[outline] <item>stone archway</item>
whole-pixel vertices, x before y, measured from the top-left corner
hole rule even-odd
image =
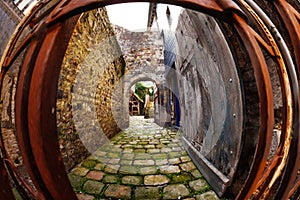
[[[113,93],[112,103],[111,108],[112,106],[114,118],[118,125],[121,129],[127,128],[129,125],[129,112],[128,107],[130,95],[130,88],[136,83],[140,81],[151,81],[155,83],[156,85],[165,83],[164,71],[155,71],[155,67],[145,66],[141,67],[138,67],[133,70],[128,71],[119,81],[117,84]],[[117,102],[121,94],[122,95],[124,100],[121,106],[121,108]],[[120,114],[119,110],[123,110],[122,114]]]

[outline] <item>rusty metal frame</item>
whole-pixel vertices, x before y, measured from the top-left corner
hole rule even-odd
[[[236,20],[234,23],[234,25],[242,39],[244,43],[250,57],[253,66],[256,79],[258,87],[258,91],[260,100],[260,120],[259,137],[254,159],[252,166],[247,179],[243,188],[238,195],[236,199],[246,199],[251,191],[251,195],[252,194],[257,183],[260,179],[260,177],[263,172],[266,163],[270,148],[271,144],[273,128],[274,120],[274,114],[273,101],[271,81],[269,75],[268,68],[258,42],[256,38],[253,34],[253,30],[249,27],[245,21],[238,16],[234,16]]]
[[[290,198],[296,190],[300,188],[300,180],[295,180],[296,175],[300,169],[300,143],[299,130],[300,122],[299,109],[300,105],[299,86],[298,89],[298,104],[294,105],[298,112],[296,112],[294,117],[295,119],[295,132],[291,142],[291,150],[290,154],[281,184],[276,195],[281,198],[286,199]],[[300,18],[300,14],[286,1],[280,0],[276,0],[274,4],[278,11],[288,31],[293,47],[294,52],[296,69],[298,73],[298,82],[300,79],[300,23],[299,25]]]
[[[60,152],[57,138],[56,119],[56,93],[59,74],[62,61],[70,38],[79,16],[75,16],[55,25],[47,30],[47,33],[39,51],[37,57],[30,57],[29,59],[35,59],[30,87],[28,99],[28,126],[31,149],[35,159],[37,167],[46,186],[53,199],[75,199],[75,194],[71,191],[73,191],[67,177]],[[66,187],[61,187],[62,184]]]
[[[253,2],[245,0],[250,4],[247,4],[244,0],[240,0],[241,5],[248,10],[250,14],[259,26],[264,34],[268,41],[267,43],[263,43],[263,45],[269,44],[269,46],[273,49],[265,48],[271,50],[270,54],[273,54],[275,57],[279,66],[279,75],[281,82],[282,92],[284,95],[284,100],[283,98],[285,112],[284,113],[283,127],[281,139],[280,143],[275,156],[272,162],[265,172],[257,173],[255,180],[251,184],[251,188],[242,198],[248,199],[259,187],[263,185],[263,188],[260,188],[260,191],[256,198],[260,198],[262,194],[264,199],[268,194],[270,190],[273,186],[275,182],[281,175],[287,161],[289,152],[290,151],[292,130],[293,124],[293,107],[297,113],[297,100],[298,96],[297,77],[295,77],[295,71],[289,78],[283,56],[276,42],[269,29],[265,23],[270,23],[268,19],[264,19],[264,22],[262,19],[256,12],[262,14],[262,13],[258,6]],[[282,39],[273,24],[268,24],[272,30],[277,36],[281,41]],[[294,70],[294,67],[292,63],[288,63],[290,72]],[[287,63],[292,58],[286,58],[285,58]],[[266,180],[269,184],[263,184]],[[261,17],[268,18],[265,15]],[[296,106],[292,107],[294,102]],[[293,84],[295,86],[291,88]]]
[[[278,0],[274,2],[274,4],[278,11],[287,29],[292,42],[294,49],[293,47],[295,58],[295,60],[297,65],[298,75],[298,79],[300,79],[300,33],[299,29],[300,27],[299,23],[300,19],[300,14],[286,1],[282,0]]]
[[[1,190],[1,197],[3,197],[5,199],[13,199],[14,197],[10,184],[8,173],[4,163],[4,160],[2,159],[0,159],[0,170],[1,176],[0,180]],[[1,148],[3,148],[2,146]]]
[[[3,76],[19,53],[29,45],[21,70],[17,87],[16,120],[17,132],[26,167],[38,191],[35,197],[39,199],[77,199],[68,180],[63,164],[58,145],[56,130],[56,94],[58,78],[61,64],[70,38],[80,14],[91,9],[113,4],[129,2],[141,2],[137,0],[89,0],[63,0],[50,12],[45,14],[47,20],[39,22],[41,20],[34,17],[35,13],[45,4],[39,5],[30,17],[23,21],[10,44],[10,48],[6,51],[1,63],[1,81],[3,81]],[[285,142],[289,139],[294,124],[294,134],[290,145],[280,147],[287,147],[286,161],[287,165],[276,198],[286,198],[300,185],[298,181],[295,185],[290,178],[296,174],[300,164],[299,113],[299,90],[289,95],[289,87],[298,88],[299,84],[296,79],[292,84],[286,74],[294,73],[285,68],[285,64],[280,51],[273,40],[265,42],[253,30],[247,23],[247,17],[237,4],[230,0],[219,1],[215,0],[142,0],[142,2],[167,3],[173,4],[196,10],[210,15],[233,24],[244,44],[251,61],[256,79],[260,103],[260,121],[259,138],[254,160],[246,182],[236,199],[247,199],[255,192],[266,178],[264,171],[271,144],[274,120],[272,89],[268,69],[260,45],[268,49],[270,54],[277,56],[284,84],[286,110],[288,114],[286,127]],[[299,14],[286,2],[282,0],[276,0],[275,4],[285,23],[294,46],[294,52],[298,69],[298,77],[300,70],[300,51]],[[2,173],[1,181],[6,187],[0,193],[6,197],[11,198],[13,194],[9,191],[7,174],[5,168],[4,162],[0,160],[0,169]],[[34,28],[32,32],[16,50],[13,49],[22,31],[30,24]],[[281,151],[272,166],[277,169],[282,162]],[[296,147],[297,151],[293,153],[292,149]],[[274,174],[271,169],[267,174]],[[292,11],[294,16],[288,15]]]

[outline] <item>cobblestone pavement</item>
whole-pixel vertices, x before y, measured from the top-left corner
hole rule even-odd
[[[133,199],[137,200],[158,199],[175,199],[198,200],[207,199],[214,200],[218,198],[204,179],[193,163],[181,144],[180,135],[174,130],[163,128],[153,123],[153,119],[144,119],[140,116],[136,117],[131,117],[130,127],[111,139],[111,143],[104,145],[69,173],[69,179],[80,200],[105,199]]]

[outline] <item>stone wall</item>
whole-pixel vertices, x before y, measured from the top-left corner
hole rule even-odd
[[[111,105],[115,86],[124,73],[125,67],[125,63],[121,55],[121,52],[112,27],[110,23],[105,9],[101,8],[83,14],[80,19],[75,29],[65,56],[62,67],[59,84],[57,107],[57,117],[60,145],[67,170],[69,169],[98,148],[102,144],[119,132],[120,129],[114,118]],[[122,105],[123,101],[121,94],[116,104]],[[122,109],[119,109],[118,115],[122,116]]]
[[[16,166],[23,166],[23,160],[19,149],[16,135],[15,122],[15,108],[14,110],[15,102],[15,97],[17,81],[17,77],[19,72],[19,68],[21,64],[23,57],[24,53],[21,53],[6,74],[3,79],[3,83],[1,91],[1,101],[0,105],[1,113],[1,125],[2,135],[7,152],[9,156],[12,160]],[[8,43],[18,24],[23,16],[16,6],[14,5],[12,1],[5,0],[0,2],[0,59],[2,57]],[[20,42],[18,40],[18,45]]]
[[[22,17],[22,15],[21,13],[18,9],[12,2],[13,1],[0,1],[0,48],[0,59],[1,59],[7,44],[15,29],[20,21]]]
[[[114,27],[119,44],[123,53],[126,64],[126,72],[147,66],[155,68],[158,70],[164,69],[163,44],[163,39],[160,32],[156,30],[143,32],[133,32],[119,26],[115,25]]]
[[[128,110],[128,106],[130,95],[130,89],[132,85],[139,81],[151,81],[155,82],[157,86],[165,83],[165,70],[163,50],[163,39],[160,31],[155,30],[143,32],[136,32],[130,31],[126,29],[115,25],[114,27],[119,44],[123,53],[126,64],[126,69],[124,77],[122,78],[124,90],[125,98],[125,106],[127,120],[129,116]]]

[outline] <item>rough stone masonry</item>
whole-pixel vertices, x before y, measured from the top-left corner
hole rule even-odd
[[[111,108],[112,93],[117,82],[124,73],[125,65],[119,46],[114,35],[114,32],[108,18],[105,8],[101,8],[84,13],[80,18],[72,36],[63,62],[59,83],[57,106],[57,119],[60,145],[67,170],[84,158],[100,144],[96,143],[106,138],[110,138],[120,131],[119,127],[115,121]],[[100,129],[104,135],[97,134]],[[119,103],[123,103],[122,99],[120,99]]]

